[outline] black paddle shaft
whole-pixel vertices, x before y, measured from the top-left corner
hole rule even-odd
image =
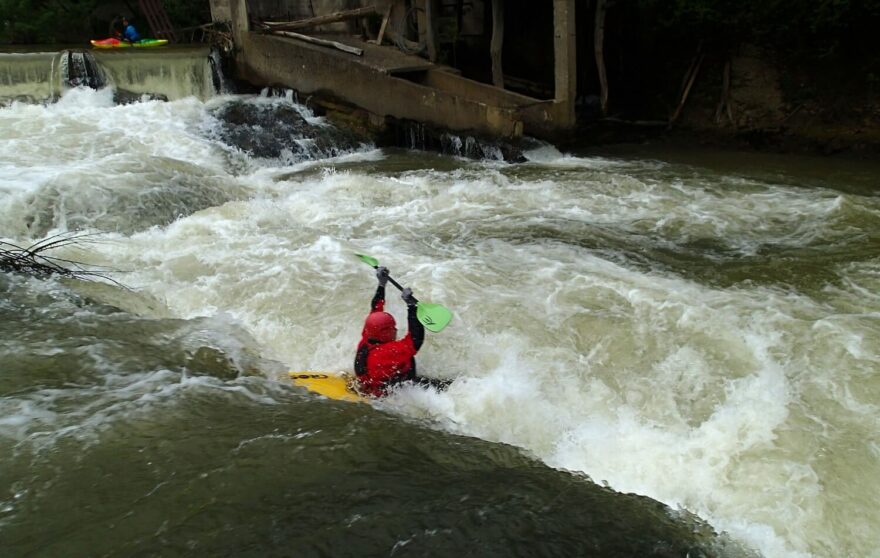
[[[386,276],[389,282],[402,292],[405,289],[401,285],[388,274],[386,274]],[[419,302],[418,301],[414,296],[413,299],[415,302]],[[374,266],[375,269],[378,269],[378,266]]]

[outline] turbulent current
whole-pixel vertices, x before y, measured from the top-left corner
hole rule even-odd
[[[114,283],[0,274],[0,542],[4,556],[682,556],[880,557],[880,224],[879,167],[866,164],[729,154],[637,150],[565,155],[549,145],[526,153],[527,162],[510,164],[375,147],[339,132],[290,98],[226,96],[115,104],[111,90],[73,88],[54,103],[12,103],[0,109],[0,238],[22,246],[72,230],[91,235],[53,255],[110,269]],[[376,284],[372,270],[352,256],[356,251],[374,256],[422,300],[444,304],[456,314],[448,329],[428,336],[418,359],[422,374],[455,380],[446,392],[406,387],[372,406],[323,400],[288,384],[287,370],[351,370],[355,345]],[[390,295],[389,308],[404,324],[404,304]]]

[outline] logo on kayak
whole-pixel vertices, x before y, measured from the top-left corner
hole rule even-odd
[[[299,379],[303,380],[314,379],[326,379],[330,377],[326,374],[290,374],[290,379]]]

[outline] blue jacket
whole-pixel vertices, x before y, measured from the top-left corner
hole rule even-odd
[[[133,25],[129,24],[124,31],[124,38],[131,42],[135,42],[140,40],[141,38]]]

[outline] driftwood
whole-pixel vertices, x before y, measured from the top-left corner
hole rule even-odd
[[[594,55],[597,68],[600,87],[600,106],[602,115],[607,115],[609,91],[606,68],[604,58],[604,35],[606,8],[606,0],[597,0],[596,5],[594,28]]]
[[[364,51],[360,48],[348,45],[335,41],[327,40],[288,31],[271,31],[271,34],[287,37],[326,47],[334,48],[341,51],[358,56],[362,56]]]
[[[504,19],[503,0],[492,0],[492,32],[490,46],[490,53],[492,68],[492,75],[493,85],[500,88],[504,88],[504,78],[502,60],[502,54],[504,34]]]
[[[268,29],[290,31],[300,29],[306,29],[312,27],[361,17],[377,13],[376,6],[372,5],[366,7],[338,12],[331,14],[299,20],[283,22],[276,22],[264,21],[260,24]]]

